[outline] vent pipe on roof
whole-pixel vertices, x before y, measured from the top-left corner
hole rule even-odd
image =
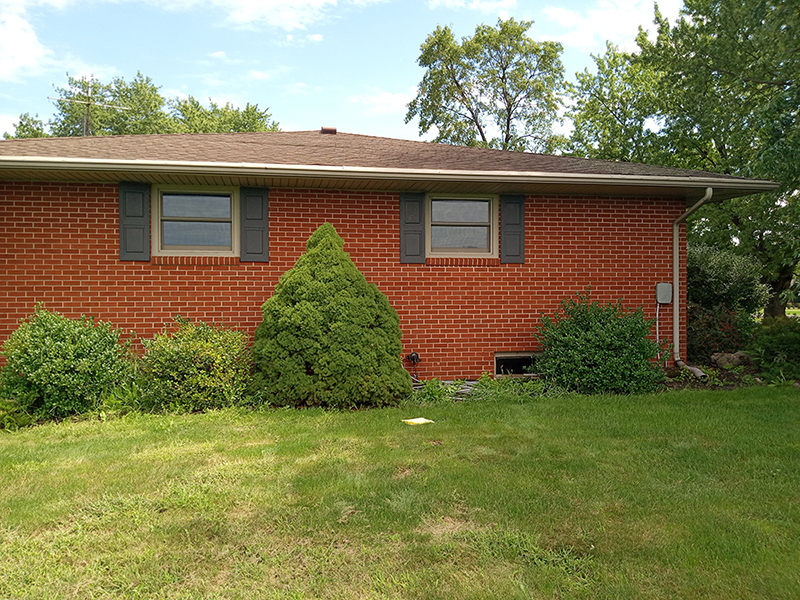
[[[680,313],[680,274],[679,261],[680,257],[679,246],[679,225],[684,222],[690,216],[703,205],[710,200],[713,194],[713,187],[707,187],[703,196],[700,200],[673,222],[673,355],[676,366],[681,368],[686,367],[698,378],[705,378],[706,376],[701,370],[695,367],[688,367],[680,357],[680,329],[679,325]]]
[[[334,127],[321,127],[321,129],[320,133],[323,134],[327,134],[336,135],[338,130]]]

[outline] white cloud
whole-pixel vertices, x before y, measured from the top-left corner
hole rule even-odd
[[[405,115],[407,111],[407,104],[416,96],[413,91],[407,92],[393,93],[382,91],[372,94],[351,96],[349,100],[353,103],[365,106],[364,114],[369,115]]]
[[[53,53],[39,41],[32,25],[27,19],[24,10],[0,4],[0,81],[17,81],[23,76],[38,74],[53,60]]]
[[[15,134],[15,126],[19,121],[19,115],[0,114],[0,144],[2,141],[2,137],[5,132],[11,135]]]
[[[248,73],[248,77],[255,80],[263,81],[271,79],[277,76],[292,70],[291,67],[283,65],[266,71],[254,70],[250,70]]]
[[[210,54],[209,56],[213,58],[217,58],[222,59],[226,58],[226,52],[224,51],[218,51]]]
[[[324,39],[322,34],[313,34],[308,36],[307,37],[308,40],[314,42],[320,42]]]
[[[297,82],[287,87],[286,89],[289,94],[305,95],[320,88],[313,88],[308,84],[301,82]]]
[[[544,28],[548,28],[551,34],[548,38],[560,42],[566,46],[577,50],[603,52],[606,40],[613,42],[623,50],[631,51],[636,49],[635,39],[640,25],[647,30],[652,30],[654,11],[652,0],[598,0],[594,5],[580,11],[558,6],[547,5],[543,9],[544,14],[564,32],[560,34],[554,33],[547,23],[539,24]],[[661,0],[658,5],[663,15],[672,21],[676,19],[682,4],[681,0]]]
[[[506,16],[501,18],[507,18],[508,11],[516,7],[516,0],[429,0],[428,4],[429,8],[433,9],[441,7],[449,9],[460,9],[465,8],[487,13],[495,12],[499,11]]]
[[[218,9],[226,13],[228,22],[238,27],[253,28],[260,25],[269,25],[289,31],[306,27],[323,19],[329,10],[337,5],[337,0],[148,0],[152,4],[161,9],[176,11]]]

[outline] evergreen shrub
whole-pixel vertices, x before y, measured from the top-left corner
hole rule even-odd
[[[142,340],[145,351],[140,363],[140,384],[143,396],[142,405],[146,410],[180,412],[196,412],[235,405],[243,400],[248,386],[251,367],[251,358],[247,346],[247,338],[242,332],[221,326],[191,321],[177,316],[172,325],[168,326],[151,340]]]
[[[752,342],[748,348],[761,372],[761,376],[768,381],[775,382],[790,380],[800,380],[800,319],[790,318],[765,318],[755,333]]]
[[[30,421],[51,418],[63,418],[88,412],[97,408],[103,397],[131,372],[127,346],[121,343],[121,332],[110,324],[85,316],[73,320],[55,312],[49,311],[40,305],[28,319],[22,321],[3,346],[1,354],[6,357],[6,363],[0,372],[0,396],[5,400],[4,405],[6,412],[30,415]]]
[[[660,350],[659,345],[649,337],[653,321],[645,318],[641,308],[627,310],[620,302],[605,304],[589,300],[588,291],[586,295],[577,294],[577,299],[565,299],[552,317],[543,315],[535,335],[541,344],[543,352],[536,362],[538,374],[564,390],[590,394],[604,393],[633,394],[653,391],[664,378],[657,361]]]
[[[398,315],[375,284],[368,282],[343,249],[344,242],[331,224],[325,223],[312,234],[307,243],[306,251],[289,271],[283,274],[273,294],[262,306],[263,320],[255,332],[253,352],[255,370],[253,394],[266,394],[272,403],[282,406],[319,406],[340,409],[361,406],[377,406],[392,405],[411,392],[411,379],[401,362],[401,334]]]

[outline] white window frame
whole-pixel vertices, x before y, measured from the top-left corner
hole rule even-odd
[[[425,220],[426,256],[432,257],[467,258],[499,258],[499,195],[467,194],[427,194],[426,199]],[[432,204],[434,200],[477,200],[490,202],[489,247],[488,251],[477,251],[473,249],[466,249],[462,251],[457,249],[437,250],[432,247],[432,237],[431,232],[432,224]]]
[[[240,257],[240,209],[239,188],[234,186],[191,186],[155,185],[151,197],[151,256],[207,256]],[[231,250],[210,250],[200,246],[177,249],[164,249],[162,242],[162,199],[164,194],[194,194],[229,195],[231,200]]]

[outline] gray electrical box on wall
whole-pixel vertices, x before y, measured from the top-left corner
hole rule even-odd
[[[672,295],[673,291],[672,284],[668,283],[658,283],[656,286],[656,297],[657,303],[662,304],[668,304],[672,302]]]

